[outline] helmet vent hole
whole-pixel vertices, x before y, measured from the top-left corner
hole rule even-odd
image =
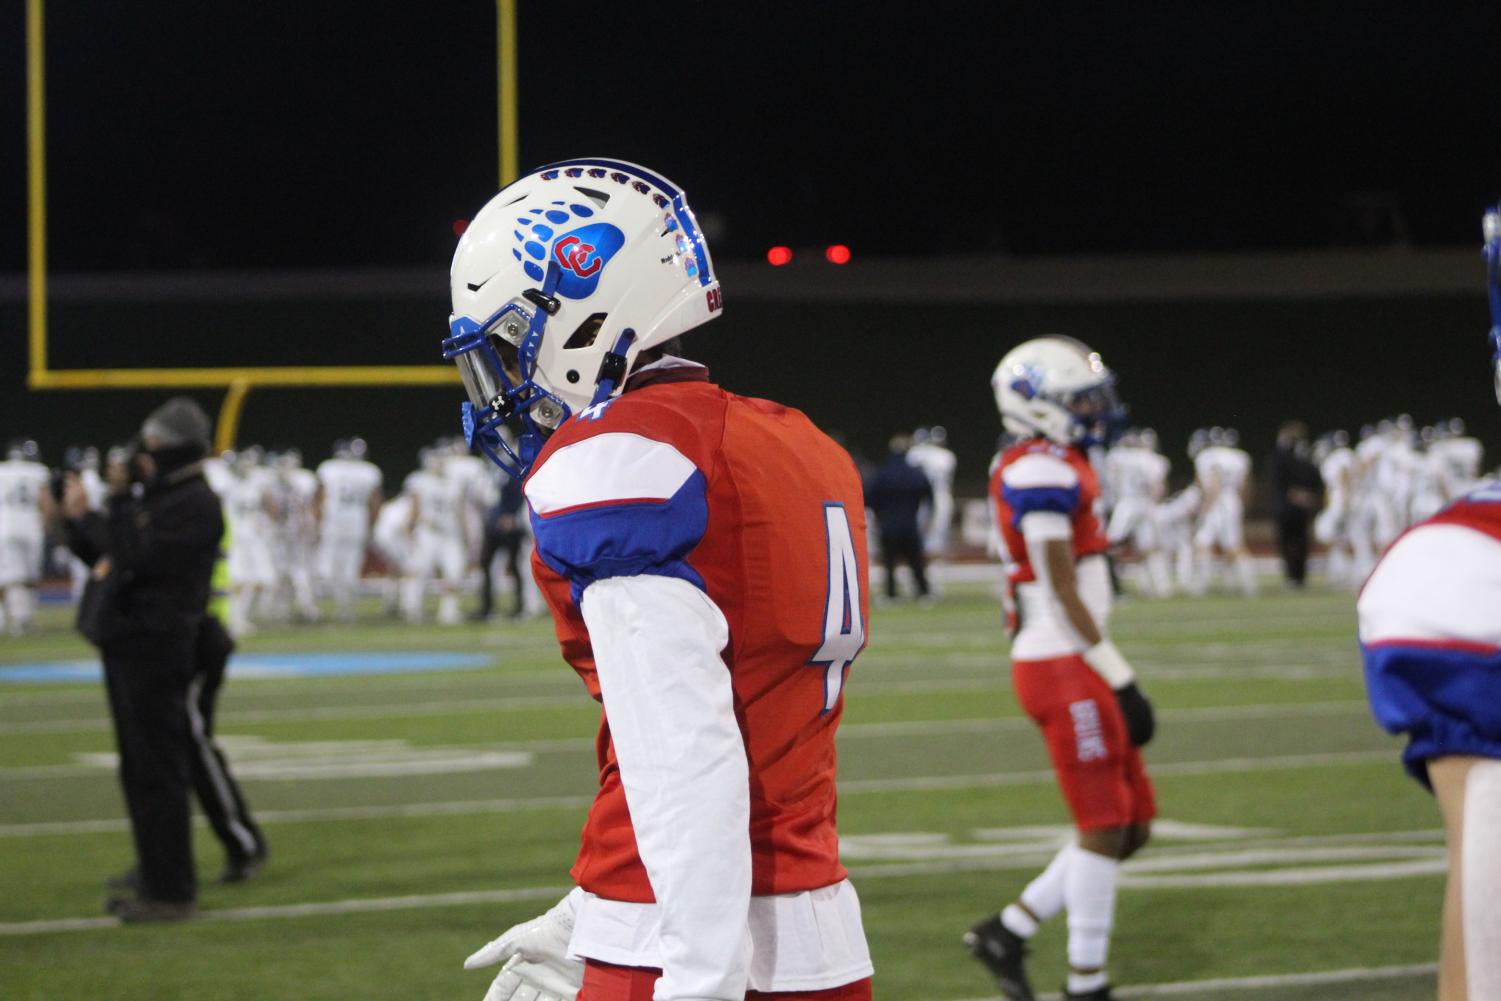
[[[568,339],[564,345],[565,350],[585,348],[591,347],[596,341],[607,314],[603,313],[596,313],[585,319]]]
[[[580,376],[577,370],[569,370],[566,374],[566,379],[570,384],[574,384],[578,382],[580,378]]]
[[[575,186],[575,190],[590,200],[598,208],[603,208],[611,198],[610,194],[598,190],[580,186]]]

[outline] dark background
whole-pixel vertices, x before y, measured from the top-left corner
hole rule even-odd
[[[844,241],[862,258],[978,254],[1028,256],[1478,245],[1478,214],[1501,194],[1500,5],[828,3],[559,4],[520,0],[521,166],[598,153],[649,163],[686,187],[722,261],[757,260],[772,243],[807,249]],[[159,0],[151,5],[50,2],[47,13],[50,263],[55,272],[431,267],[436,279],[431,300],[132,305],[54,303],[54,366],[433,362],[447,310],[440,276],[453,247],[452,223],[473,213],[496,188],[495,6],[482,0],[394,4]],[[810,306],[762,300],[738,303],[690,344],[731,387],[795,403],[872,453],[891,431],[917,423],[946,422],[961,454],[961,482],[978,483],[998,426],[985,382],[996,358],[1017,339],[1053,329],[1077,334],[1103,351],[1142,421],[1158,425],[1180,463],[1182,438],[1198,424],[1236,423],[1259,454],[1282,415],[1348,427],[1405,408],[1424,421],[1461,413],[1494,445],[1478,259],[1474,296],[1166,302]],[[392,473],[408,465],[418,441],[449,428],[454,390],[255,391],[242,424],[245,439],[293,443],[320,457],[332,437],[363,430]],[[56,455],[70,440],[105,440],[137,422],[159,393],[25,393],[25,303],[0,304],[0,434],[29,433]],[[0,275],[26,264],[23,21],[16,3],[0,20]]]

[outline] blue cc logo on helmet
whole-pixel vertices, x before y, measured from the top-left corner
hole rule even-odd
[[[593,223],[559,236],[552,247],[551,255],[562,271],[556,292],[561,297],[576,300],[588,298],[595,292],[605,266],[624,244],[624,236],[620,229],[608,223]]]

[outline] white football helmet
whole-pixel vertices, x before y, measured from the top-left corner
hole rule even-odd
[[[1005,430],[1020,437],[1043,436],[1059,444],[1085,444],[1096,438],[1109,438],[1123,423],[1125,412],[1116,395],[1114,375],[1103,363],[1098,353],[1071,337],[1050,334],[1024,342],[1006,354],[995,369],[991,382]]]
[[[524,476],[548,432],[573,415],[616,394],[637,355],[719,315],[722,305],[719,283],[698,225],[682,191],[675,184],[633,163],[589,157],[547,165],[501,190],[476,216],[460,239],[451,268],[452,317],[443,355],[457,362],[470,398],[464,410],[465,437],[505,471]],[[498,434],[502,423],[518,415],[524,431],[513,451]]]

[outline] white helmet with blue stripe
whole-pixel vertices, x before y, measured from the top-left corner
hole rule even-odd
[[[547,434],[572,415],[617,393],[637,355],[719,315],[723,301],[706,244],[682,191],[673,183],[638,165],[612,159],[588,158],[549,164],[501,190],[475,217],[458,243],[451,270],[452,317],[443,355],[457,362],[470,399],[464,408],[465,433],[492,461],[513,475],[524,476]],[[505,420],[518,417],[523,429],[516,449],[498,433]]]
[[[1049,335],[1024,342],[1005,354],[995,370],[991,382],[1005,430],[1022,437],[1043,436],[1059,444],[1084,444],[1096,437],[1110,438],[1124,423],[1125,412],[1115,393],[1115,377],[1096,352],[1072,337]]]

